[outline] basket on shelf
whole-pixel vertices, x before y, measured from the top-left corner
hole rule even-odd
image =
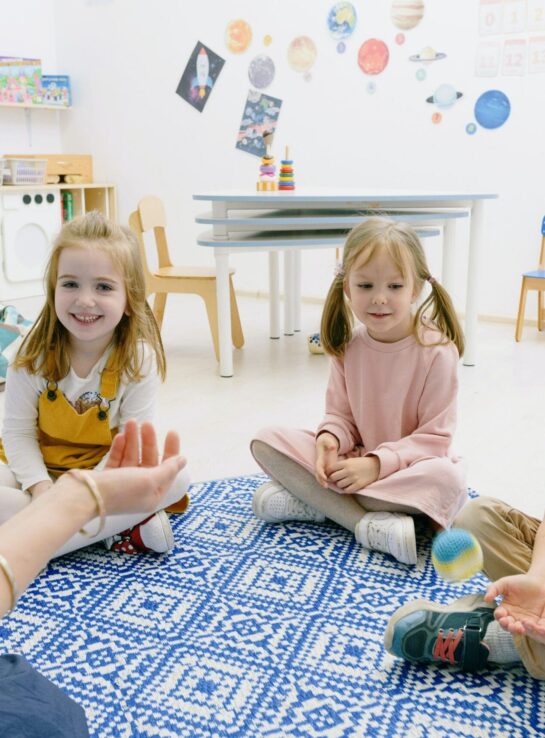
[[[44,184],[46,179],[47,159],[6,158],[4,161],[4,166],[3,185],[25,185]]]

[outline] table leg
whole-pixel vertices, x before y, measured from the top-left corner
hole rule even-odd
[[[294,252],[293,257],[294,262],[293,267],[293,326],[295,332],[300,332],[301,328],[301,250],[297,248]]]
[[[480,253],[482,245],[484,221],[484,202],[480,200],[475,200],[471,211],[470,232],[468,259],[466,308],[465,327],[465,352],[463,360],[463,364],[467,366],[475,366],[476,352],[476,337],[478,321],[478,281],[480,265]]]
[[[286,249],[284,252],[284,335],[293,335],[294,331],[294,253],[293,249]]]
[[[216,287],[219,345],[219,368],[220,376],[225,377],[229,377],[233,376],[233,350],[231,340],[231,319],[230,302],[229,279],[229,254],[216,249],[215,251],[216,269]]]
[[[269,251],[269,305],[270,327],[270,339],[280,339],[280,307],[279,284],[279,251]]]
[[[443,225],[442,252],[442,271],[441,282],[451,297],[453,296],[455,279],[456,261],[456,229],[455,221],[450,220],[446,220]]]

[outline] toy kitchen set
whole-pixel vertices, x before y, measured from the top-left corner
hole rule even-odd
[[[92,157],[87,155],[5,155],[0,160],[0,303],[20,298],[44,295],[43,277],[52,242],[59,231],[63,223],[77,216],[96,209],[112,220],[116,220],[116,194],[114,185],[93,183],[92,166]]]

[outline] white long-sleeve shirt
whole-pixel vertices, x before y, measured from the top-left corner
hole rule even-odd
[[[9,466],[24,490],[38,482],[50,479],[38,442],[38,399],[48,383],[44,377],[10,366],[7,373],[5,397],[5,412],[2,430],[2,440]],[[115,399],[110,403],[109,416],[109,427],[122,429],[127,420],[132,418],[138,421],[153,421],[156,401],[160,380],[157,373],[154,351],[146,344],[140,344],[143,352],[142,380],[128,383],[123,378],[119,383]],[[81,378],[71,369],[65,378],[58,382],[58,388],[73,406],[86,392],[98,393],[100,389],[101,375],[110,354],[108,350],[92,368],[87,377]],[[102,468],[106,462],[107,454],[95,468]]]

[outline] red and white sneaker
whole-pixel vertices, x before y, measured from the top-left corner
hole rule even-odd
[[[103,544],[107,550],[128,554],[149,553],[164,553],[170,551],[174,545],[174,538],[168,517],[164,511],[160,511],[145,519],[140,523],[113,536],[104,539]]]

